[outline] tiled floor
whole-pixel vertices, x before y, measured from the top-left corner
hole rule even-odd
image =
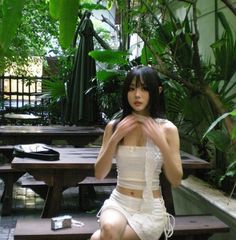
[[[18,185],[14,186],[13,207],[13,213],[11,216],[3,217],[0,216],[0,240],[14,240],[13,236],[16,223],[18,218],[39,218],[44,204],[44,200],[42,199],[36,194],[31,190],[26,188],[22,188]],[[72,217],[76,217],[81,212],[79,206],[78,195],[79,193],[78,188],[70,188],[63,192],[63,198],[60,215],[68,214],[72,216]],[[105,198],[109,195],[113,188],[114,187],[96,187],[97,197],[96,201],[90,201],[89,206],[90,212],[95,212],[99,209]],[[0,197],[2,196],[3,188],[4,187],[3,183],[0,178]],[[2,205],[0,202],[0,215],[1,213]]]

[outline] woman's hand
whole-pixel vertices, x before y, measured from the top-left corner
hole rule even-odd
[[[167,143],[166,135],[164,130],[163,126],[158,123],[153,119],[150,117],[145,117],[145,118],[142,122],[142,127],[143,131],[146,135],[148,137],[158,146],[160,150],[164,147],[168,146]]]
[[[139,125],[138,121],[136,117],[132,115],[128,115],[130,116],[125,117],[117,126],[113,136],[116,140],[117,144],[121,140],[129,133]]]

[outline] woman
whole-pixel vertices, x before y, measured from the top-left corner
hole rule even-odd
[[[159,176],[162,169],[170,183],[174,186],[179,186],[183,175],[179,149],[179,140],[178,131],[175,125],[169,121],[163,118],[163,95],[160,78],[155,70],[150,67],[144,66],[138,66],[128,73],[124,83],[122,99],[123,109],[123,116],[117,121],[114,120],[108,123],[105,129],[102,146],[95,165],[95,176],[99,179],[106,177],[110,170],[112,165],[112,159],[115,158],[117,166],[117,186],[113,191],[109,199],[105,201],[99,213],[100,221],[100,228],[92,235],[91,240],[109,240],[113,239],[132,240],[152,240],[159,239],[164,231],[166,239],[172,234],[174,221],[171,225],[170,217],[174,217],[167,213],[164,204],[159,185]]]

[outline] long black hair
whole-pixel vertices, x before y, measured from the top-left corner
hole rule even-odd
[[[131,114],[133,110],[132,109],[128,101],[127,95],[132,81],[134,78],[136,81],[136,85],[143,84],[149,93],[149,102],[148,106],[150,117],[155,118],[164,118],[165,113],[164,94],[162,89],[161,93],[159,90],[162,85],[161,79],[158,74],[156,70],[154,68],[147,66],[138,66],[134,68],[127,74],[127,75],[124,81],[122,95],[122,107],[123,111],[122,116],[120,120]]]

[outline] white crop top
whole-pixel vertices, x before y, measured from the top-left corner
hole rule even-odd
[[[119,145],[117,151],[115,158],[117,167],[117,182],[118,186],[119,186],[131,189],[142,190],[148,185],[147,182],[149,182],[149,186],[150,190],[158,190],[160,185],[159,181],[159,177],[163,163],[162,155],[161,154],[159,148],[153,146],[129,146]]]

